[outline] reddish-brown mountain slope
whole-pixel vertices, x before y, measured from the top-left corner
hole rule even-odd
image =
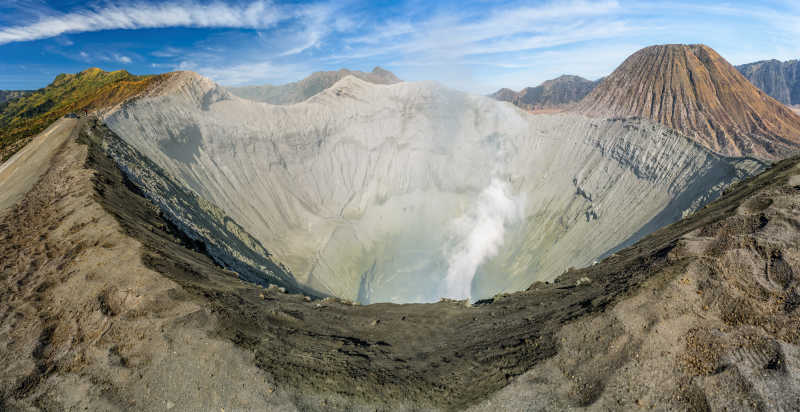
[[[639,117],[651,119],[681,132],[693,138],[700,144],[714,151],[731,156],[748,155],[771,160],[782,158],[800,149],[800,116],[755,87],[731,65],[712,49],[704,45],[660,45],[642,49],[631,56],[577,105],[577,109],[591,116]]]

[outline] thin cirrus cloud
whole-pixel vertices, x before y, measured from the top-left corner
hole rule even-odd
[[[575,0],[543,3],[537,6],[516,5],[485,11],[460,11],[450,10],[421,18],[412,16],[395,15],[388,21],[366,18],[356,10],[340,10],[335,14],[322,5],[317,5],[315,13],[307,13],[305,29],[297,31],[287,38],[280,39],[282,44],[293,44],[285,52],[259,59],[234,63],[203,62],[190,58],[181,62],[183,68],[190,67],[223,83],[242,84],[266,82],[265,72],[273,79],[292,80],[298,66],[315,67],[330,65],[348,66],[357,61],[369,60],[373,65],[401,61],[414,65],[458,64],[499,53],[515,53],[563,45],[591,39],[617,36],[631,29],[625,23],[614,20],[614,13],[621,9],[617,0]],[[289,65],[276,62],[281,58],[309,48],[324,41],[334,46],[328,51]],[[270,71],[248,70],[248,67],[268,67]],[[375,23],[358,25],[354,31],[355,21],[372,21]],[[289,69],[284,76],[281,68]],[[266,40],[267,35],[258,35]]]
[[[222,84],[229,85],[236,85],[249,83],[255,80],[264,83],[283,83],[291,79],[296,79],[308,74],[309,67],[298,64],[275,64],[267,61],[257,62],[251,62],[240,64],[221,66],[207,65],[203,66],[189,61],[183,61],[174,69],[183,70],[189,70],[197,72],[209,77]]]
[[[223,3],[212,3],[204,4],[189,1],[171,4],[162,4],[142,3],[119,6],[112,5],[102,8],[90,9],[61,14],[52,14],[42,17],[33,23],[0,29],[0,44],[41,39],[72,33],[92,32],[115,29],[133,29],[179,27],[216,28],[251,28],[258,29],[271,27],[279,22],[296,16],[281,9],[266,1],[256,1],[242,6],[230,5]]]
[[[412,54],[416,53],[449,57],[519,51],[553,46],[585,39],[590,35],[614,36],[620,33],[620,23],[610,21],[614,14],[620,11],[620,5],[616,0],[598,1],[574,1],[546,3],[536,6],[503,7],[488,13],[449,13],[445,16],[434,16],[428,19],[414,22],[408,21],[397,21],[377,24],[366,33],[346,40],[354,46],[350,52],[333,56],[335,58],[360,58],[390,54]],[[587,35],[581,36],[581,31]]]
[[[800,30],[800,8],[795,0],[766,0],[759,2],[702,0],[671,2],[644,0],[447,0],[432,2],[409,0],[378,6],[363,0],[140,0],[122,5],[104,1],[62,13],[49,9],[0,16],[0,45],[26,41],[32,51],[50,46],[32,40],[50,38],[63,49],[71,46],[91,53],[86,57],[52,46],[50,53],[62,53],[64,59],[117,63],[131,68],[190,69],[229,85],[285,82],[297,80],[316,70],[333,70],[343,67],[365,70],[377,65],[387,67],[406,80],[434,80],[484,94],[500,87],[523,88],[564,72],[595,78],[609,73],[628,52],[653,43],[706,42],[737,64],[764,58],[796,58],[800,53],[796,37]],[[144,44],[133,33],[128,41],[124,32],[115,34],[116,43],[111,44],[90,35],[68,39],[67,35],[117,29],[173,28],[195,28],[182,41]],[[47,4],[42,0],[31,0],[31,4]],[[10,0],[16,4],[27,0]]]
[[[89,53],[84,50],[77,53],[77,58],[87,63],[95,61],[108,62],[115,62],[124,65],[128,65],[133,63],[133,59],[129,56],[123,54],[117,53],[95,52]],[[67,56],[71,55],[71,53],[62,51],[51,50],[52,52]]]
[[[114,59],[120,63],[124,64],[128,64],[132,63],[132,59],[130,57],[123,55],[116,54],[112,57],[114,57]]]

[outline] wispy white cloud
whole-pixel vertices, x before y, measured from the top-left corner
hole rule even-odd
[[[60,45],[64,47],[68,47],[74,45],[74,42],[65,36],[56,36],[54,40]]]
[[[51,52],[90,64],[97,62],[117,63],[124,65],[130,65],[134,59],[127,55],[119,53],[106,51],[93,51],[90,53],[85,50],[82,50],[76,53],[71,51],[57,50],[51,50]]]
[[[123,6],[112,5],[77,11],[64,14],[50,14],[30,23],[0,29],[0,44],[41,39],[58,36],[67,33],[92,32],[113,29],[131,29],[177,27],[198,27],[202,28],[217,27],[261,28],[271,27],[277,23],[296,16],[266,1],[258,0],[245,5],[231,5],[219,2],[201,3],[194,1],[184,1],[177,3],[134,3]]]
[[[599,25],[597,19],[610,18],[621,8],[616,0],[589,1],[585,0],[575,0],[532,6],[504,7],[484,15],[477,16],[472,13],[449,13],[444,16],[433,16],[429,19],[415,22],[399,21],[390,22],[387,26],[376,24],[370,32],[345,40],[352,44],[352,51],[333,57],[342,59],[351,58],[360,58],[390,54],[410,54],[415,53],[452,58],[467,55],[509,52],[556,46],[598,36],[610,37],[621,33],[624,23],[611,21]]]
[[[260,83],[277,84],[284,83],[298,79],[309,74],[311,70],[303,64],[276,64],[269,61],[261,61],[227,65],[203,65],[189,61],[182,61],[173,69],[194,71],[210,78],[221,84],[234,86],[236,85]]]
[[[587,72],[586,65],[570,68],[566,65],[548,62],[546,53],[555,48],[572,48],[583,43],[623,38],[645,29],[624,18],[625,8],[618,0],[574,0],[555,2],[512,4],[480,9],[448,9],[446,13],[433,13],[420,19],[418,15],[394,16],[389,21],[378,21],[359,30],[357,35],[344,37],[345,48],[323,58],[328,63],[347,65],[350,61],[383,60],[381,64],[398,69],[406,79],[431,79],[441,81],[449,85],[481,93],[493,92],[501,79],[515,81],[502,87],[523,87],[541,79],[540,72],[550,73],[553,66],[559,66],[558,70],[578,74]],[[602,58],[602,67],[607,67],[608,59]],[[591,62],[587,65],[593,68],[601,65]]]
[[[123,55],[118,54],[114,54],[113,57],[117,62],[124,64],[128,64],[132,63],[132,59],[130,57]]]
[[[594,78],[608,74],[629,53],[648,44],[706,42],[735,64],[766,58],[800,58],[800,4],[795,0],[767,0],[756,2],[717,2],[710,0],[663,2],[652,0],[506,0],[444,0],[440,2],[406,1],[378,7],[361,0],[306,0],[301,2],[277,0],[135,0],[131,3],[101,1],[66,13],[55,12],[44,0],[4,0],[21,13],[12,17],[0,15],[0,44],[54,37],[51,52],[69,59],[87,62],[102,61],[110,64],[164,69],[190,68],[225,84],[270,83],[296,80],[312,71],[345,68],[367,70],[377,64],[394,70],[406,80],[434,80],[479,93],[490,93],[494,87],[523,88],[564,73]],[[247,29],[198,31],[197,40],[154,45],[150,50],[129,47],[131,42],[66,45],[85,36],[65,38],[65,34],[116,29],[164,28],[170,27]],[[67,49],[87,50],[86,56]]]
[[[395,15],[390,21],[376,23],[368,30],[348,39],[348,47],[327,57],[328,62],[390,60],[386,65],[397,70],[407,79],[433,79],[481,93],[488,93],[500,87],[522,88],[565,73],[595,78],[609,74],[630,52],[650,44],[703,42],[713,46],[736,65],[769,56],[786,59],[800,56],[800,43],[795,41],[800,31],[800,3],[789,0],[750,2],[652,2],[633,0],[576,0],[540,3],[536,5],[510,4],[478,10],[450,10],[443,14],[434,14],[422,19]],[[752,39],[753,34],[769,37],[769,47]]]
[[[170,58],[178,56],[185,54],[185,52],[177,48],[169,46],[160,49],[152,52],[149,55],[160,58]]]
[[[279,54],[279,56],[288,56],[298,54],[309,49],[319,46],[322,40],[332,32],[337,20],[334,16],[336,10],[331,4],[316,4],[298,8],[295,12],[300,21],[298,29],[290,31],[283,39],[285,43],[290,45],[286,50]],[[269,39],[273,41],[276,39]]]
[[[482,78],[480,82],[473,82],[472,89],[484,95],[504,87],[517,90],[538,85],[545,81],[559,76],[563,74],[572,74],[581,76],[590,80],[594,80],[608,75],[628,56],[643,47],[650,45],[645,42],[638,42],[625,40],[601,44],[594,43],[562,50],[552,50],[536,51],[516,58],[508,62],[498,61],[494,63],[478,62],[485,64],[492,64],[498,68],[495,75]]]
[[[694,42],[710,44],[733,64],[741,64],[764,59],[797,59],[800,55],[800,42],[796,41],[800,33],[800,3],[795,0],[767,0],[755,2],[697,2],[683,1],[675,2],[629,1],[626,5],[626,19],[637,19],[643,15],[663,15],[661,27],[650,27],[649,35],[658,34],[667,37],[678,37],[679,33],[692,36]]]

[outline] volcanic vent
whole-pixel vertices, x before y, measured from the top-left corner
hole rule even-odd
[[[733,156],[754,156],[771,160],[782,158],[800,148],[800,116],[758,89],[715,51],[704,45],[660,45],[642,49],[631,56],[584,99],[577,105],[580,111],[595,116],[641,117],[652,120],[690,136],[703,146],[720,153]]]
[[[551,280],[571,266],[581,267],[683,216],[718,196],[726,185],[762,168],[758,161],[720,157],[670,129],[647,120],[592,119],[578,114],[532,115],[491,98],[464,94],[433,83],[372,84],[350,75],[304,102],[283,107],[241,99],[204,77],[180,71],[146,95],[106,114],[106,124],[132,149],[114,157],[128,170],[143,187],[183,187],[203,201],[176,202],[173,197],[192,198],[173,188],[167,197],[154,188],[151,196],[180,227],[192,227],[197,236],[208,238],[225,226],[248,247],[249,261],[257,261],[253,254],[267,251],[290,271],[299,284],[318,292],[363,302],[428,302],[444,297],[477,299],[528,287],[535,280]],[[198,204],[214,205],[201,213],[191,209]],[[216,217],[225,214],[232,222],[212,222]],[[229,246],[225,255],[238,255]],[[212,223],[214,232],[202,229]],[[151,162],[158,168],[136,163]]]

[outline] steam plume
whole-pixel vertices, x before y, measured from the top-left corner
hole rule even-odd
[[[494,177],[490,184],[482,192],[473,208],[453,222],[455,244],[448,253],[448,270],[444,283],[445,290],[444,297],[459,299],[471,299],[471,283],[479,266],[488,259],[496,255],[504,240],[506,225],[518,219],[522,211],[522,201],[510,195],[510,188],[508,184]]]

